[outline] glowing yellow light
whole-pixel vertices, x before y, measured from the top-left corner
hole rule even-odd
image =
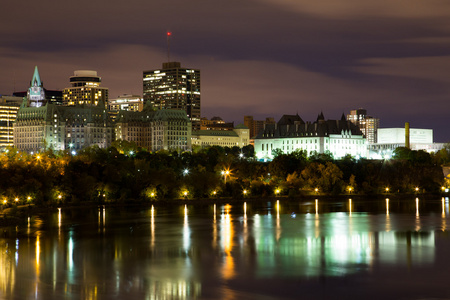
[[[39,154],[36,158],[39,160],[41,158]]]
[[[385,190],[387,192],[389,192],[389,187],[386,187]]]
[[[320,190],[317,188],[316,187],[314,191],[317,192]]]
[[[27,200],[30,201],[31,199],[30,195],[29,197],[28,195]]]
[[[186,196],[188,195],[188,192],[186,191],[184,191],[183,195]]]
[[[213,191],[213,195],[216,195],[218,193],[215,191]]]
[[[6,204],[7,202],[7,200],[5,200],[4,199],[3,204]]]
[[[278,190],[277,188],[275,191],[276,194],[279,194],[280,192],[279,188]]]
[[[16,197],[15,200],[15,202],[18,202],[19,200],[20,199]]]
[[[62,199],[62,195],[58,195],[58,199]]]
[[[247,193],[247,190],[243,190],[244,195],[248,194]]]
[[[153,191],[150,195],[152,196],[150,197],[154,197],[155,195],[155,193]]]

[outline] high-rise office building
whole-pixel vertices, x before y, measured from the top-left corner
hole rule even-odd
[[[101,77],[97,76],[97,72],[89,70],[78,70],[74,72],[74,76],[70,76],[70,82],[72,86],[64,89],[63,92],[63,99],[64,105],[69,106],[79,105],[96,106],[100,106],[106,108],[108,101],[108,88],[104,87],[100,87],[101,81]]]
[[[185,110],[187,115],[191,121],[193,130],[200,130],[200,125],[201,105],[200,70],[194,69],[182,68],[180,62],[168,62],[162,64],[162,69],[145,71],[143,73],[143,96],[144,102],[150,101],[153,107],[158,110],[163,109],[174,109]]]
[[[0,96],[0,148],[13,147],[13,136],[14,138],[13,129],[13,125],[16,119],[19,108],[23,101],[23,97],[5,96]]]
[[[380,123],[379,119],[367,115],[367,110],[359,108],[361,109],[350,110],[350,114],[347,114],[347,119],[359,127],[361,131],[365,137],[368,143],[377,143],[377,131]]]

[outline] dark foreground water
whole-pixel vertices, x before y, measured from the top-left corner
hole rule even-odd
[[[448,198],[430,200],[413,199],[401,200],[285,201],[221,205],[182,205],[174,207],[118,208],[105,208],[65,209],[31,217],[27,225],[7,229],[0,239],[0,299],[436,299],[450,299],[450,219]]]

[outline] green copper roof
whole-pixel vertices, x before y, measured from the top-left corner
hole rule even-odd
[[[31,83],[32,88],[34,86],[40,86],[42,85],[38,70],[38,68],[36,65],[35,68]]]

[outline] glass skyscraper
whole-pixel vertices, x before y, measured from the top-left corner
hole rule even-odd
[[[200,70],[194,69],[182,68],[180,62],[168,62],[163,64],[162,69],[146,71],[143,72],[143,96],[144,102],[150,101],[153,107],[158,110],[163,109],[176,109],[185,110],[192,123],[192,130],[200,130],[201,101],[200,84]]]

